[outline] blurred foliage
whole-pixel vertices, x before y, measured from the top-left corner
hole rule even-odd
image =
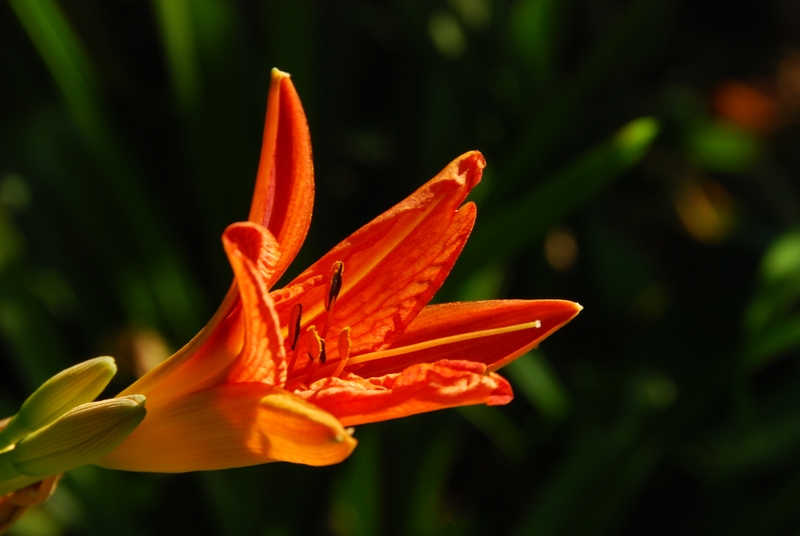
[[[111,393],[129,383],[150,360],[184,344],[210,317],[232,278],[219,241],[226,224],[246,218],[255,177],[270,67],[290,71],[308,112],[315,153],[317,200],[310,238],[292,269],[295,274],[342,238],[408,194],[465,150],[483,150],[489,164],[483,183],[472,193],[480,212],[474,235],[438,300],[559,297],[579,301],[587,308],[571,325],[506,369],[519,395],[510,406],[464,408],[358,428],[359,447],[346,463],[323,469],[278,464],[201,474],[167,475],[119,473],[88,467],[69,473],[52,499],[23,518],[12,534],[392,534],[786,534],[800,528],[800,152],[800,3],[777,0],[762,2],[619,0],[444,0],[247,2],[219,0],[88,2],[73,0],[8,0],[0,8],[0,415],[10,415],[32,390],[55,372],[98,354],[117,356],[121,371]]]

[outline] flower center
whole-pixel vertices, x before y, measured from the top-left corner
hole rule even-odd
[[[318,334],[316,325],[312,325],[305,330],[307,348],[309,361],[304,370],[291,379],[293,384],[301,377],[305,378],[301,385],[309,385],[313,380],[319,367],[327,362],[326,339],[334,312],[336,302],[342,287],[342,276],[344,269],[344,263],[337,260],[332,266],[330,272],[331,276],[328,282],[325,297],[325,319],[322,332]],[[302,317],[303,307],[301,303],[297,303],[292,309],[290,314],[288,339],[290,349],[292,354],[287,369],[289,374],[293,374],[299,354],[299,342],[302,329]],[[336,377],[343,371],[349,356],[350,341],[349,336],[350,328],[346,327],[340,332],[338,349],[340,358],[336,370],[330,375]]]
[[[327,364],[326,338],[334,312],[336,301],[342,286],[344,266],[341,261],[336,261],[332,267],[325,297],[325,305],[326,313],[322,332],[318,333],[315,325],[305,329],[307,350],[309,360],[304,370],[293,374],[299,351],[299,341],[302,329],[302,316],[303,308],[300,303],[295,305],[290,314],[288,339],[292,355],[287,369],[292,376],[290,382],[296,388],[305,388],[317,379],[327,377],[339,377],[347,366],[393,357],[465,341],[500,335],[528,329],[539,329],[542,325],[540,320],[489,329],[472,331],[455,335],[439,337],[410,345],[364,353],[350,358],[350,327],[343,328],[339,335],[337,350],[340,358],[333,363]]]

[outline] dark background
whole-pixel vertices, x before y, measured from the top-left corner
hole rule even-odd
[[[584,304],[583,314],[533,352],[504,369],[518,396],[508,407],[450,410],[357,428],[358,448],[344,464],[321,469],[283,464],[187,475],[132,474],[87,467],[71,472],[48,503],[28,513],[11,534],[270,534],[397,535],[456,534],[790,534],[800,529],[800,228],[800,3],[790,0],[754,2],[711,0],[460,0],[328,1],[120,0],[10,0],[0,5],[0,415],[12,415],[28,393],[55,372],[95,355],[113,354],[121,367],[109,395],[130,383],[147,360],[167,355],[191,338],[210,318],[232,280],[219,238],[227,224],[247,218],[258,159],[270,68],[290,71],[308,114],[316,163],[317,199],[309,240],[290,271],[294,275],[341,239],[406,196],[462,152],[479,148],[489,161],[484,181],[472,194],[480,212],[472,240],[437,299],[564,298]]]

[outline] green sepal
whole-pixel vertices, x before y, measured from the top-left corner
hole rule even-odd
[[[69,411],[51,424],[25,437],[11,450],[0,454],[0,458],[8,456],[15,471],[21,475],[42,478],[61,473],[92,462],[108,453],[126,438],[141,423],[146,413],[144,395],[130,395],[128,396],[84,404]]]
[[[13,444],[29,434],[51,423],[68,411],[80,405],[94,400],[104,389],[116,372],[116,366],[112,357],[98,357],[71,367],[55,375],[39,387],[23,404],[18,414],[14,416],[0,433],[0,449]]]

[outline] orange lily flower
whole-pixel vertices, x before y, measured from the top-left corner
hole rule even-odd
[[[451,269],[472,228],[477,210],[472,203],[462,204],[470,190],[479,182],[486,161],[478,151],[462,155],[415,193],[350,236],[282,289],[270,290],[298,252],[309,228],[314,194],[310,139],[303,108],[288,75],[273,69],[260,163],[249,221],[231,225],[223,234],[224,247],[234,272],[235,282],[209,324],[186,346],[121,394],[146,394],[148,413],[141,426],[98,464],[110,468],[143,471],[176,472],[243,466],[279,460],[315,465],[333,464],[347,457],[356,445],[348,426],[468,404],[505,404],[513,398],[509,383],[494,371],[533,347],[580,312],[579,304],[561,300],[493,301],[426,306]]]

